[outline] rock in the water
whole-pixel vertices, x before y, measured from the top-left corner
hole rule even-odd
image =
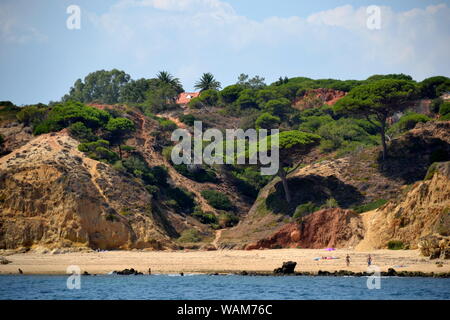
[[[143,275],[143,273],[136,270],[132,268],[128,269],[125,269],[121,271],[114,271],[113,274],[120,275]]]
[[[287,261],[289,262],[283,262],[283,264],[281,268],[278,268],[274,270],[274,273],[279,274],[290,274],[294,273],[295,268],[297,264],[298,263],[291,261]]]

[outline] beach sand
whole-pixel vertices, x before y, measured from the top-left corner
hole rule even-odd
[[[92,274],[105,274],[111,271],[133,268],[146,274],[150,267],[153,274],[161,273],[166,274],[183,272],[188,273],[210,273],[214,272],[223,273],[244,271],[251,272],[271,272],[285,261],[293,261],[297,262],[296,272],[308,272],[346,270],[357,272],[367,271],[367,257],[370,252],[373,259],[373,265],[380,267],[382,272],[392,267],[398,271],[450,272],[450,265],[446,260],[441,268],[435,262],[421,256],[417,250],[380,250],[368,252],[362,252],[344,249],[329,252],[322,249],[278,249],[272,250],[240,251],[236,250],[202,251],[155,251],[151,252],[145,251],[80,252],[59,254],[30,252],[4,256],[13,263],[5,265],[0,265],[0,274],[17,274],[19,268],[26,274],[66,274],[67,266],[76,265],[80,267],[82,272],[86,271]],[[314,261],[315,257],[333,256],[340,259]],[[348,253],[351,258],[350,267],[346,267],[345,258]]]

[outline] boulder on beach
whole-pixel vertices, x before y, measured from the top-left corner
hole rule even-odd
[[[281,268],[276,268],[274,271],[274,273],[279,274],[290,274],[294,273],[295,268],[297,264],[298,263],[291,261],[287,261],[289,262],[283,262],[283,264]]]

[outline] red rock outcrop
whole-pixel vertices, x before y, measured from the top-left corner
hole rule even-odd
[[[362,221],[359,215],[350,210],[336,209],[326,209],[318,211],[305,217],[301,223],[291,223],[284,226],[268,238],[262,239],[257,242],[246,247],[247,250],[262,249],[289,248],[301,247],[302,248],[320,248],[333,247],[337,248],[353,246],[357,244],[363,237],[364,232]]]
[[[306,92],[304,96],[295,101],[294,106],[295,107],[302,110],[321,106],[324,104],[330,105],[334,105],[335,103],[346,95],[346,92],[338,90],[322,88],[317,89],[313,89]]]

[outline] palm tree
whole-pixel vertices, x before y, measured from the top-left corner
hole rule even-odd
[[[170,86],[178,92],[176,93],[180,93],[184,91],[181,83],[179,79],[171,75],[169,72],[165,71],[161,71],[157,74],[157,78],[160,83],[164,85],[168,85]]]
[[[219,81],[217,81],[211,73],[204,73],[200,79],[195,85],[195,89],[200,89],[200,91],[210,90],[209,89],[217,90],[221,88],[221,85]]]

